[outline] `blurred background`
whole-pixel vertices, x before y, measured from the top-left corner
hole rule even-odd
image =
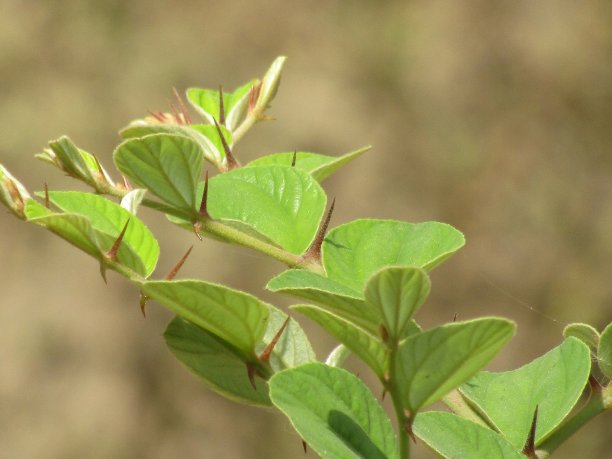
[[[560,343],[565,323],[586,321],[601,329],[612,317],[612,5],[608,0],[515,2],[388,1],[248,2],[110,0],[50,1],[0,0],[0,161],[32,190],[84,188],[32,157],[51,140],[65,133],[109,167],[119,128],[150,110],[167,110],[173,86],[233,87],[263,74],[276,55],[288,55],[281,88],[270,112],[277,120],[256,126],[234,151],[243,162],[263,154],[296,149],[338,155],[370,143],[374,149],[323,184],[337,202],[332,225],[367,216],[414,221],[436,220],[450,223],[467,234],[468,246],[433,273],[433,291],[418,319],[426,328],[448,320],[492,314],[516,320],[519,333],[489,368],[502,371],[520,366]],[[116,458],[300,458],[305,456],[287,421],[275,412],[234,405],[205,388],[172,357],[160,337],[171,314],[151,303],[146,321],[139,312],[137,291],[113,273],[105,286],[94,261],[51,234],[0,211],[0,458]],[[262,286],[283,267],[255,253],[206,240],[198,244],[181,274],[240,287],[282,307],[292,303],[288,298],[266,294]],[[555,458],[606,457],[612,448],[609,417],[599,419],[561,448]],[[196,238],[152,212],[142,214],[159,237],[162,249],[158,272],[163,276]],[[301,319],[322,359],[334,343],[306,319]],[[371,373],[353,359],[349,367],[372,381]],[[430,458],[434,455],[419,446],[416,458]]]

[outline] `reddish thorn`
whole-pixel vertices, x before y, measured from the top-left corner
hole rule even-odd
[[[291,317],[287,317],[287,318],[281,327],[270,342],[266,347],[259,357],[259,360],[265,363],[268,363],[271,354],[274,348],[281,336],[288,324]]]
[[[224,108],[223,91],[223,86],[219,84],[219,122],[221,125],[225,125],[225,112]]]
[[[208,184],[208,171],[206,171],[205,176],[204,190],[203,191],[202,199],[199,211],[199,214],[204,217],[209,217],[209,215],[207,211],[207,206]]]
[[[46,208],[49,209],[50,207],[49,195],[47,182],[44,182],[44,203]]]
[[[385,343],[388,341],[389,337],[388,331],[384,324],[382,324],[379,326],[379,330],[381,337]]]
[[[117,257],[117,253],[121,244],[123,238],[127,229],[130,220],[128,219],[125,224],[121,232],[113,244],[113,245],[106,255],[110,260],[116,261]]]
[[[404,430],[408,436],[412,439],[413,443],[417,443],[415,435],[412,429],[413,419],[410,415],[405,421],[404,426]]]
[[[193,124],[186,106],[180,94],[176,89],[177,88],[173,87],[173,91],[176,98],[183,117],[184,124]]]
[[[140,295],[140,299],[139,303],[140,309],[142,313],[143,317],[147,318],[146,317],[146,313],[145,308],[146,304],[149,299],[148,295],[147,297],[141,290]]]
[[[451,321],[456,322],[458,315],[455,311],[453,318],[453,320]]]
[[[180,125],[184,124],[184,123],[180,114],[177,108],[173,103],[169,102],[172,113],[173,116],[176,123],[176,124]]]
[[[148,110],[147,112],[153,117],[161,123],[165,123],[166,121],[166,119],[163,113],[161,112],[155,112]]]
[[[301,440],[303,449],[305,454],[307,454],[308,450],[308,446],[305,440],[301,439],[303,440]]]
[[[132,190],[132,186],[131,184],[125,176],[122,176],[122,179],[124,187],[127,191],[131,191]]]
[[[176,275],[183,265],[190,254],[193,248],[193,246],[191,246],[188,250],[182,257],[172,270],[169,273],[165,278],[165,280],[172,280]]]
[[[536,405],[534,412],[533,418],[528,437],[522,451],[522,453],[531,459],[537,459],[536,451],[535,446],[535,441],[537,421],[538,413],[538,405]]]
[[[246,363],[247,373],[247,374],[249,381],[254,389],[257,390],[255,382],[255,377],[256,367],[251,363]]]
[[[307,259],[313,259],[317,261],[321,259],[321,247],[327,231],[335,205],[335,198],[334,198],[326,216],[325,219],[319,229],[315,238],[313,242],[309,248],[305,253],[302,258]]]
[[[220,127],[216,119],[213,118],[214,123],[222,143],[228,161],[228,165],[230,170],[239,167],[239,164],[234,157],[230,148],[229,147]]]
[[[294,150],[291,164],[291,167],[295,167],[297,156],[297,152],[298,151]]]

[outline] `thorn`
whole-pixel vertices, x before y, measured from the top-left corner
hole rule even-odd
[[[291,164],[291,167],[295,167],[297,156],[297,152],[298,151],[294,150]]]
[[[214,123],[222,143],[228,162],[229,170],[234,169],[240,166],[234,157],[231,150],[228,145],[226,140],[216,119],[213,118]]]
[[[176,123],[176,124],[180,125],[184,124],[181,116],[176,106],[171,102],[169,102],[170,107],[172,112],[172,114]]]
[[[207,211],[207,206],[208,184],[208,171],[206,171],[205,176],[204,190],[203,191],[202,199],[199,211],[199,214],[204,217],[210,217]]]
[[[121,232],[113,244],[113,245],[106,255],[110,260],[115,261],[117,260],[117,253],[121,244],[123,238],[127,229],[129,223],[129,219],[128,219],[125,224]]]
[[[44,182],[44,204],[47,209],[50,209],[49,195],[47,182]]]
[[[384,401],[387,393],[387,388],[385,387],[382,392],[381,397],[381,401]]]
[[[146,318],[146,314],[145,307],[147,302],[150,298],[147,296],[141,291],[140,294],[139,306],[143,316],[144,317]]]
[[[193,224],[193,227],[194,233],[198,238],[201,242],[203,240],[201,234],[201,226],[202,228],[201,222],[198,221]]]
[[[184,124],[189,124],[187,125],[193,124],[186,106],[180,94],[175,87],[173,87],[173,91],[176,98],[183,117]]]
[[[325,219],[320,227],[314,240],[310,246],[302,257],[304,259],[313,259],[319,261],[321,258],[321,247],[326,234],[327,230],[335,205],[335,198],[334,198],[326,216]]]
[[[384,324],[380,324],[379,329],[379,330],[381,337],[385,343],[388,342],[389,336],[388,331]]]
[[[536,405],[534,412],[533,418],[528,437],[522,451],[522,453],[531,459],[537,459],[535,444],[536,429],[538,413],[538,405]]]
[[[225,125],[225,114],[223,96],[223,86],[219,84],[219,122],[221,125]]]
[[[165,278],[165,280],[172,280],[176,275],[183,265],[190,254],[193,248],[193,246],[191,246],[175,266],[168,274]]]
[[[131,184],[125,176],[122,176],[123,184],[125,188],[127,191],[131,191],[133,188]]]
[[[260,82],[256,85],[252,83],[249,95],[249,101],[248,108],[249,114],[253,112],[257,102],[262,85],[262,82]]]
[[[249,380],[253,388],[253,389],[257,390],[255,382],[255,377],[256,367],[251,363],[247,362],[246,364],[247,374]]]
[[[264,350],[259,356],[259,360],[265,363],[268,363],[271,354],[274,348],[281,336],[288,324],[290,319],[289,315],[284,323]]]
[[[456,322],[458,315],[455,311],[452,322]]]
[[[154,112],[150,110],[147,110],[148,113],[154,118],[161,123],[165,123],[166,122],[166,118],[164,114],[161,112]]]
[[[301,442],[302,442],[302,446],[304,451],[304,454],[307,454],[308,450],[308,446],[305,440],[302,439]]]
[[[414,444],[416,444],[417,443],[416,438],[412,429],[413,419],[413,418],[409,416],[405,421],[404,426],[404,430],[406,434],[410,437]]]
[[[107,283],[106,273],[106,265],[102,262],[100,262],[100,273],[102,278],[106,285],[108,282]]]

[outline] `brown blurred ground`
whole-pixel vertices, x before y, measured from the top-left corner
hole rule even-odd
[[[281,89],[271,112],[278,120],[258,127],[235,150],[243,161],[263,153],[300,149],[336,155],[371,142],[375,149],[325,184],[329,194],[338,198],[333,224],[364,216],[449,222],[466,233],[468,246],[433,275],[433,292],[420,318],[425,325],[483,314],[503,315],[518,321],[519,334],[491,367],[497,370],[519,366],[559,343],[564,324],[577,320],[601,327],[612,318],[611,268],[612,250],[612,5],[609,1],[469,2],[326,2],[97,1],[0,1],[0,160],[32,189],[71,187],[75,184],[31,157],[51,139],[65,133],[109,165],[119,128],[148,109],[166,109],[172,86],[234,86],[262,73],[277,54],[289,56]],[[40,228],[30,227],[2,212],[0,216],[0,458],[304,458],[299,440],[279,414],[234,405],[206,390],[171,357],[160,336],[170,315],[153,304],[145,321],[137,309],[137,292],[115,275],[105,287],[94,262]],[[262,293],[263,284],[282,266],[243,250],[207,241],[198,245],[182,274],[231,284],[285,306],[289,300]],[[556,458],[605,457],[611,448],[609,415],[563,446]],[[172,227],[156,214],[144,214],[163,242],[159,271],[164,274],[194,238]],[[322,358],[333,343],[304,319]],[[421,449],[415,457],[433,457]]]

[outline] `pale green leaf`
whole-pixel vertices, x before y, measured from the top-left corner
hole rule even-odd
[[[268,305],[251,295],[224,286],[196,280],[180,280],[176,281],[149,281],[144,283],[142,289],[144,294],[157,301],[178,315],[205,329],[234,347],[244,360],[251,360],[255,358],[255,349],[262,339],[268,325],[269,315]]]
[[[431,284],[428,275],[422,269],[414,267],[389,267],[383,269],[375,274],[368,280],[365,290],[365,300],[377,309],[389,335],[389,339],[394,342],[404,337],[412,317],[425,301],[429,293]]]
[[[202,150],[196,142],[184,136],[165,134],[155,134],[139,138],[129,139],[118,146],[114,154],[115,163],[118,169],[133,182],[139,186],[146,188],[165,202],[177,208],[195,215],[199,211],[196,207],[198,182],[202,174],[203,162]]]
[[[416,266],[429,271],[453,254],[464,245],[465,239],[461,233],[449,225],[437,222],[411,223],[389,220],[361,219],[336,227],[329,232],[323,244],[323,264],[329,277],[357,291],[362,291],[367,280],[376,272],[386,266]]]
[[[476,320],[446,324],[412,336],[403,341],[398,350],[396,366],[400,390],[404,406],[413,413],[439,400],[452,390],[467,380],[488,363],[514,334],[515,326],[511,321],[499,318],[481,318]]]
[[[502,433],[511,444],[518,448],[524,444],[528,436],[536,406],[538,407],[538,416],[536,434],[536,446],[542,442],[565,417],[577,402],[586,384],[590,371],[590,355],[588,347],[576,338],[569,337],[559,346],[528,364],[516,370],[504,372],[480,372],[461,387],[461,392],[485,414],[493,425]]]
[[[315,153],[305,152],[299,151],[295,153],[296,156],[295,167],[301,169],[310,174],[318,181],[321,182],[345,165],[352,161],[371,148],[367,146],[338,157],[329,156]],[[258,158],[246,165],[246,167],[269,165],[278,165],[291,166],[295,152],[284,152],[267,155]]]
[[[390,421],[383,409],[367,387],[361,380],[345,370],[319,363],[310,363],[302,366],[280,372],[274,375],[269,382],[271,400],[290,420],[296,430],[311,448],[324,459],[347,459],[351,458],[386,459],[399,459],[399,452],[395,434]]]
[[[606,326],[600,337],[597,353],[597,357],[600,369],[607,377],[612,378],[612,322]]]
[[[300,254],[306,250],[314,238],[326,205],[326,197],[320,185],[309,175],[302,171],[287,167],[275,166],[263,166],[237,169],[217,175],[209,180],[208,213],[214,218],[239,221],[252,227],[257,231],[291,253]]]
[[[486,427],[480,425],[451,413],[430,411],[418,414],[413,424],[413,432],[429,446],[444,458],[451,459],[526,459],[519,449],[515,448],[499,434]]]

